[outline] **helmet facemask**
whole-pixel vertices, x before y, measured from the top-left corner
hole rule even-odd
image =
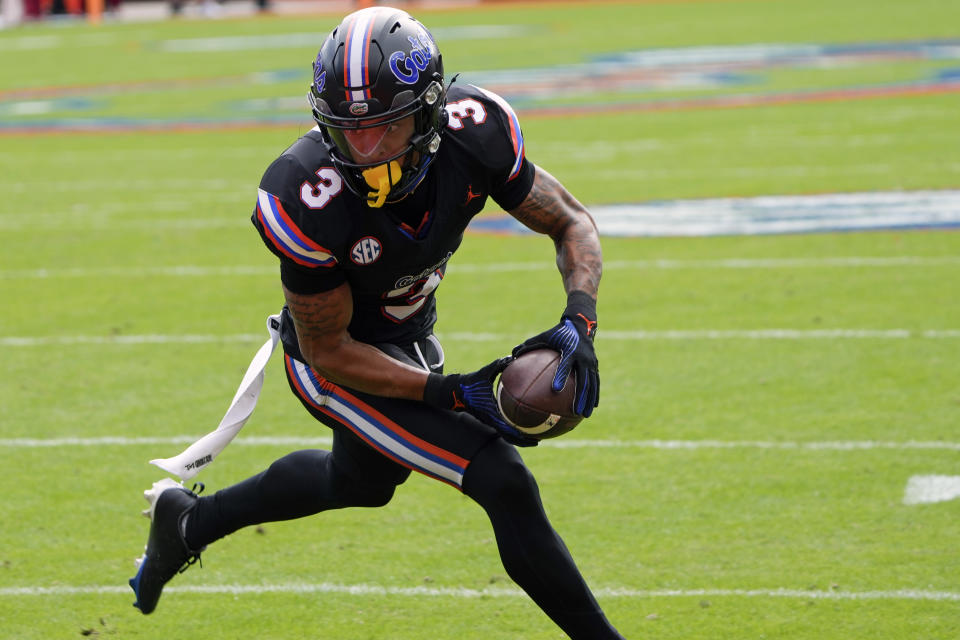
[[[442,108],[445,94],[440,77],[429,84],[419,97],[408,90],[396,95],[389,109],[380,113],[358,117],[340,117],[333,114],[328,104],[312,89],[308,96],[313,115],[323,135],[333,161],[351,191],[368,202],[371,207],[379,207],[388,202],[396,202],[412,192],[422,180],[440,145],[441,138],[439,130],[445,125],[446,113]],[[367,161],[361,156],[373,155],[377,146],[359,150],[351,140],[348,132],[395,125],[407,118],[413,118],[413,130],[404,147],[389,156]]]

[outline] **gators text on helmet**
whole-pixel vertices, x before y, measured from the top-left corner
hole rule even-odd
[[[313,65],[314,74],[308,97],[312,111],[336,168],[351,191],[375,207],[399,200],[414,190],[423,179],[438,150],[446,120],[442,57],[432,36],[424,26],[402,10],[379,6],[349,14],[324,42]],[[388,157],[366,162],[353,156],[347,139],[351,132],[398,122],[413,115],[413,132],[406,147]]]

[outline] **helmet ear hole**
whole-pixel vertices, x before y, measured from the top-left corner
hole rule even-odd
[[[408,90],[395,94],[390,107],[391,111],[408,105],[414,101],[416,97],[413,91]]]
[[[308,94],[308,99],[311,105],[312,109],[323,115],[331,115],[332,111],[326,101],[322,98],[318,97],[312,92]]]

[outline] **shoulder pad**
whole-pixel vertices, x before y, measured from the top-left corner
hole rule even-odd
[[[494,93],[472,85],[451,88],[445,108],[449,116],[447,128],[458,137],[464,137],[468,142],[467,146],[477,151],[479,160],[485,165],[505,172],[504,177],[508,181],[516,177],[521,170],[525,154],[524,140],[517,115],[506,100]]]

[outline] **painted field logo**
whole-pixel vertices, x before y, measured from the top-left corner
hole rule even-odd
[[[354,263],[362,265],[372,264],[380,257],[382,249],[380,242],[372,236],[368,236],[361,239],[352,247],[351,254],[351,259]]]

